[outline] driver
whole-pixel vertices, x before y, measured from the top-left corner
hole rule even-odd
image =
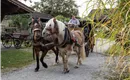
[[[67,23],[70,24],[74,25],[74,27],[78,27],[80,24],[79,20],[75,18],[74,14],[72,17],[72,19]]]

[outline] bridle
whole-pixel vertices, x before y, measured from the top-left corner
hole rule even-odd
[[[33,34],[33,42],[39,42],[41,37],[43,36],[38,37],[40,38],[38,40],[35,35],[36,31],[40,31],[38,32],[42,34],[41,30],[42,32],[42,27],[39,22],[40,20],[40,18],[32,18],[31,26],[31,30]],[[34,38],[35,36],[35,40]]]
[[[54,24],[54,30],[52,30],[50,26],[52,25],[50,24],[48,28],[45,29],[50,32],[51,35],[58,34],[59,33],[59,29],[57,23],[57,21],[55,21]]]

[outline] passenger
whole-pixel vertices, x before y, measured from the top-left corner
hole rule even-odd
[[[74,25],[74,27],[79,27],[80,23],[78,19],[77,20],[73,14],[72,19],[67,23],[70,24]]]

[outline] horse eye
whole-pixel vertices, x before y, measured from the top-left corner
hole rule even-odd
[[[51,25],[52,24],[48,25],[51,26]]]

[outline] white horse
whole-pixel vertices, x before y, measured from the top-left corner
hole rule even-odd
[[[77,65],[76,64],[75,68],[78,68],[81,63],[81,58],[84,59],[85,57],[84,41],[84,38],[83,33],[78,30],[72,31],[70,32],[68,28],[67,28],[63,22],[59,21],[54,18],[51,19],[47,22],[45,27],[43,31],[42,30],[42,34],[44,38],[53,42],[59,47],[60,53],[62,57],[64,66],[64,73],[68,73],[69,72],[68,65],[68,58],[72,51],[75,51],[76,52],[78,56]]]

